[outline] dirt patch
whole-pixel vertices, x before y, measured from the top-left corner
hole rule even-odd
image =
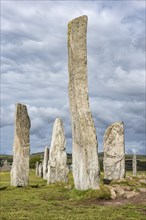
[[[132,198],[127,199],[125,198],[119,198],[112,200],[113,199],[108,200],[94,199],[90,199],[83,202],[86,205],[103,205],[116,206],[130,204],[146,204],[146,194],[144,193],[138,193],[140,194]],[[146,210],[142,210],[145,211],[146,213]]]

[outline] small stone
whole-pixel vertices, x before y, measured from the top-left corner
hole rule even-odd
[[[128,199],[134,197],[138,195],[138,193],[133,191],[128,192],[130,191],[125,192],[125,193],[124,197]]]
[[[142,183],[146,184],[146,179],[143,179],[139,180],[140,183]]]
[[[117,194],[117,195],[121,197],[121,196],[125,195],[125,192],[123,188],[119,186],[117,186],[115,190]]]
[[[122,186],[122,188],[126,191],[131,191],[132,190],[130,186]]]
[[[112,199],[116,199],[117,197],[115,190],[112,188],[110,189],[111,197]]]
[[[122,178],[123,179],[119,179],[115,182],[120,183],[121,183],[124,182],[122,183],[126,182],[126,179]]]
[[[146,188],[136,188],[141,192],[146,193]]]
[[[72,186],[70,185],[63,187],[66,189],[72,189]]]

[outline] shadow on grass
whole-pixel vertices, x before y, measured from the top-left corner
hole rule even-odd
[[[0,191],[4,190],[8,188],[7,186],[3,187],[0,187]]]

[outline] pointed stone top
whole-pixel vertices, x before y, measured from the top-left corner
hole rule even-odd
[[[60,118],[56,118],[55,120],[55,124],[62,124],[62,120]]]
[[[109,126],[106,130],[105,134],[104,135],[104,139],[105,143],[107,139],[108,141],[109,136],[113,136],[114,135],[115,137],[116,134],[123,135],[124,129],[124,122],[116,122],[110,125]]]
[[[116,122],[112,124],[111,124],[107,127],[106,131],[112,128],[113,127],[118,127],[116,126],[120,127],[118,126],[123,127],[124,126],[124,122],[122,121],[120,122]]]

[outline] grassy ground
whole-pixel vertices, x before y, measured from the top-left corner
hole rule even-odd
[[[32,220],[97,220],[142,220],[146,219],[144,215],[145,209],[144,204],[134,205],[131,204],[118,206],[110,205],[112,206],[104,206],[100,204],[101,199],[110,199],[110,194],[107,188],[101,183],[101,189],[99,190],[78,191],[73,188],[73,181],[72,176],[73,175],[69,174],[69,183],[67,184],[60,183],[52,185],[46,185],[46,180],[36,177],[33,169],[30,173],[30,182],[29,187],[23,188],[17,187],[19,188],[11,187],[9,186],[10,178],[9,172],[1,173],[0,185],[1,199],[1,220],[17,220],[21,219]],[[93,198],[97,200],[95,204],[90,203],[90,199],[94,199]],[[100,200],[97,199],[100,198]]]

